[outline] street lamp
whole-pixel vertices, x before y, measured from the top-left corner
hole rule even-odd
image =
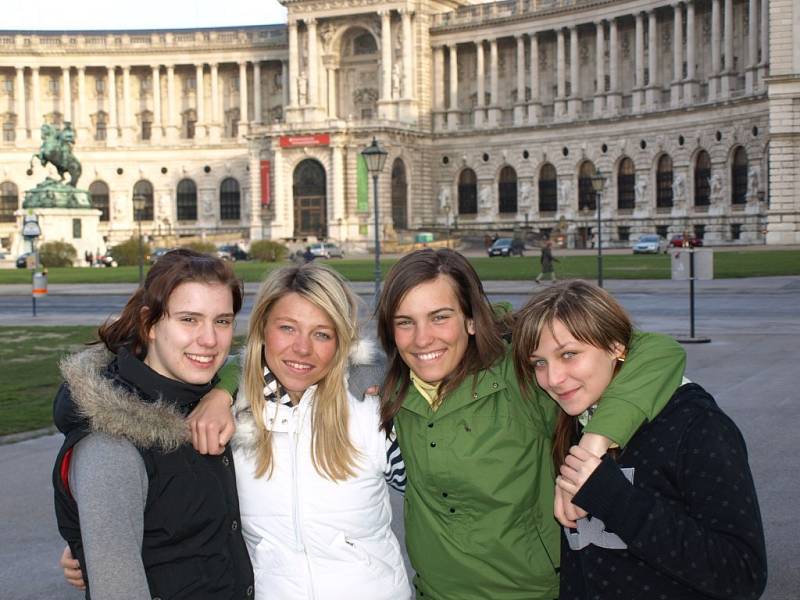
[[[601,213],[601,209],[602,195],[605,184],[605,178],[601,171],[598,169],[591,179],[593,189],[595,193],[596,210],[597,218],[597,278],[598,286],[602,288],[603,284],[602,249],[602,233],[601,228],[602,224]]]
[[[378,195],[378,177],[383,169],[388,153],[387,151],[380,147],[375,137],[373,137],[372,143],[360,152],[365,160],[368,172],[372,175],[373,183],[374,209],[375,247],[375,300],[376,304],[379,296],[381,279],[380,256],[379,208]]]
[[[142,214],[145,207],[146,199],[144,195],[140,193],[135,193],[133,199],[134,217],[138,224],[138,236],[139,258],[139,285],[142,286],[144,282],[144,263],[142,229]]]

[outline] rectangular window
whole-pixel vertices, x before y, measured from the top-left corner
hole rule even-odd
[[[152,85],[152,81],[150,77],[143,77],[140,81],[140,88],[142,92],[149,92],[151,89]]]
[[[186,139],[194,139],[195,136],[196,122],[195,120],[186,120]]]
[[[105,92],[105,80],[100,78],[96,78],[98,79],[95,79],[95,90],[98,95],[103,95]]]
[[[3,141],[7,142],[11,142],[15,141],[15,130],[13,124],[9,123],[5,123],[3,126]]]
[[[59,80],[55,78],[51,78],[49,81],[49,90],[54,93],[58,93],[59,89]]]
[[[706,227],[705,224],[697,224],[695,225],[694,226],[694,236],[699,239],[701,240],[704,238],[705,230]]]
[[[666,225],[657,225],[656,228],[656,234],[660,236],[660,237],[667,238],[668,234],[669,227]]]
[[[141,139],[146,141],[151,139],[152,129],[152,122],[148,121],[143,121],[141,127]]]
[[[630,226],[618,226],[618,235],[619,241],[622,241],[626,242],[630,240]]]
[[[95,137],[95,141],[104,141],[107,139],[107,135],[106,124],[103,122],[98,122],[96,126]]]
[[[196,89],[196,79],[194,78],[188,78],[184,80],[184,90],[187,92],[192,91]]]
[[[549,239],[553,230],[550,228],[540,228],[539,232],[540,234],[540,238],[543,239]]]
[[[74,218],[76,219],[72,219],[72,230],[73,236],[72,234],[73,239],[81,239],[82,235],[82,220],[78,218]]]
[[[5,91],[9,93],[13,93],[14,89],[14,83],[13,79],[9,78],[6,78],[3,83],[4,89]]]
[[[731,223],[731,240],[737,240],[741,239],[741,233],[742,223]]]

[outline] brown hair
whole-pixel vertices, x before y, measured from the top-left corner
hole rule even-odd
[[[524,307],[516,314],[512,337],[512,349],[516,373],[523,392],[529,392],[536,379],[534,369],[530,362],[529,357],[539,345],[542,332],[546,326],[552,331],[553,322],[558,319],[576,340],[606,350],[612,350],[618,345],[629,348],[633,330],[630,318],[626,311],[608,292],[589,282],[575,280],[559,282],[532,297]],[[576,419],[560,410],[553,441],[553,458],[556,469],[561,465],[576,437]]]
[[[439,389],[439,398],[445,398],[448,393],[458,387],[465,378],[491,366],[502,356],[504,349],[502,337],[502,323],[496,318],[477,274],[467,259],[457,252],[449,249],[426,249],[411,252],[403,257],[389,270],[376,310],[378,336],[387,356],[388,366],[382,393],[381,419],[383,428],[388,431],[394,417],[401,407],[410,382],[410,371],[398,352],[394,337],[394,317],[399,305],[410,290],[420,284],[434,280],[440,276],[446,276],[453,287],[461,309],[466,318],[474,321],[475,334],[470,336],[465,354],[456,370],[445,377]]]
[[[342,481],[354,476],[358,453],[349,436],[349,400],[345,382],[349,353],[358,336],[358,299],[338,273],[324,266],[308,263],[301,266],[281,268],[269,274],[258,292],[250,318],[248,336],[244,354],[241,390],[249,401],[253,417],[257,427],[256,460],[255,477],[271,476],[274,464],[271,429],[265,427],[264,368],[265,329],[270,312],[278,301],[288,294],[295,293],[324,312],[335,326],[337,348],[329,372],[317,385],[315,400],[312,406],[312,461],[318,473],[334,481]]]
[[[99,339],[111,352],[116,353],[124,347],[140,359],[144,358],[147,352],[147,339],[149,330],[167,313],[169,298],[179,285],[189,282],[197,282],[223,285],[228,287],[232,293],[234,314],[238,313],[242,306],[243,296],[242,284],[229,264],[215,257],[182,248],[168,252],[158,259],[150,269],[143,285],[139,287],[129,299],[118,318],[107,321],[99,327],[97,334]]]

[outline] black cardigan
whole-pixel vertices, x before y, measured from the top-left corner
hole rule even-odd
[[[607,530],[618,535],[629,548],[615,550],[589,545],[580,550],[571,550],[562,535],[561,600],[605,598],[702,599],[757,599],[765,589],[767,574],[766,555],[761,518],[744,440],[737,427],[704,389],[693,383],[680,387],[657,418],[640,429],[616,460],[607,455],[576,495],[572,502],[604,522]],[[633,486],[623,475],[620,467],[634,467]]]

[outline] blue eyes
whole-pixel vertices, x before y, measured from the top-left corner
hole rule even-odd
[[[532,365],[534,369],[540,369],[545,367],[547,363],[546,359],[531,358],[529,362]],[[577,356],[577,353],[572,351],[565,351],[559,356],[563,360],[569,360]]]

